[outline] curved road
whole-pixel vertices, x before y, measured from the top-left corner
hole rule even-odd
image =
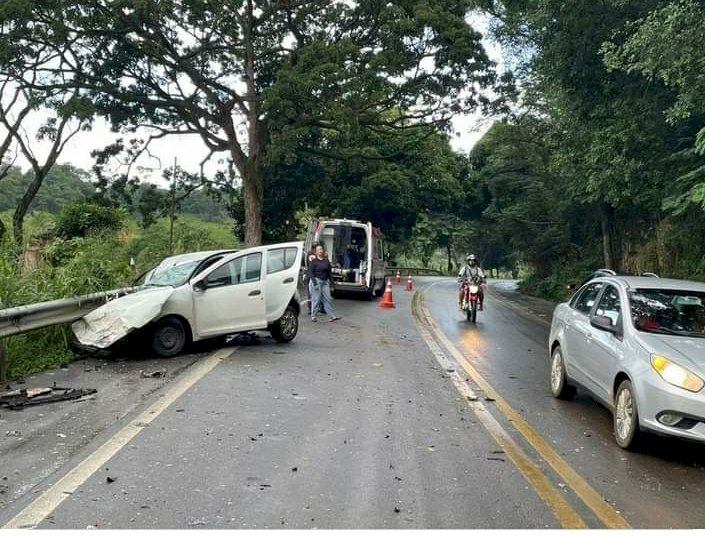
[[[678,441],[654,438],[644,453],[622,452],[611,439],[611,415],[583,395],[571,403],[555,401],[548,392],[546,344],[550,311],[546,304],[521,299],[505,286],[491,289],[477,325],[469,325],[454,307],[457,289],[453,280],[432,278],[418,280],[415,294],[394,286],[395,309],[385,310],[372,303],[348,299],[335,301],[343,319],[333,324],[303,320],[297,341],[285,347],[264,338],[260,344],[232,345],[200,359],[130,406],[130,410],[92,431],[80,430],[83,440],[61,464],[50,458],[57,430],[71,433],[78,412],[113,413],[115,403],[98,397],[81,404],[29,409],[0,416],[5,431],[27,423],[25,452],[16,437],[0,437],[7,494],[0,512],[0,526],[55,528],[433,528],[704,527],[703,497],[705,448]],[[25,456],[32,456],[34,479],[18,470]]]

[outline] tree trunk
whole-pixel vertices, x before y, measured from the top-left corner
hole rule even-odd
[[[24,240],[23,229],[24,219],[30,207],[46,176],[46,172],[35,172],[35,176],[20,200],[14,213],[13,220],[13,229],[15,242],[19,247],[23,246]]]
[[[6,227],[1,218],[0,221],[0,244],[2,243],[4,238],[6,234]]]
[[[447,268],[449,273],[453,273],[452,254],[451,247],[450,243],[446,245],[447,255],[448,268]]]
[[[604,267],[610,269],[614,269],[614,263],[612,251],[610,225],[610,220],[607,206],[601,206],[599,212],[601,230],[602,240]]]
[[[263,186],[264,170],[258,158],[248,159],[247,172],[242,178],[243,197],[245,212],[245,246],[250,247],[259,246],[262,242],[262,213],[264,197],[263,192]]]

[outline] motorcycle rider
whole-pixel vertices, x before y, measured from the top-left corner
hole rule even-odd
[[[469,284],[475,277],[480,278],[478,295],[479,299],[479,308],[481,312],[483,309],[484,297],[483,284],[486,277],[483,270],[478,266],[475,254],[471,254],[466,257],[466,264],[461,269],[458,275],[458,279],[461,284],[459,291],[459,307],[462,308],[463,294],[463,281],[467,280]]]

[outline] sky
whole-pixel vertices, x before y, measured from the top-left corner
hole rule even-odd
[[[152,182],[163,183],[162,171],[173,166],[175,159],[180,167],[194,173],[199,171],[201,162],[209,152],[196,134],[188,136],[172,136],[152,142],[150,152],[153,157],[143,157],[138,164],[145,170],[141,175]],[[79,133],[68,144],[57,162],[67,164],[90,171],[95,161],[90,152],[103,148],[116,140],[120,135],[113,132],[104,120],[100,119],[95,121],[92,131]],[[456,116],[450,138],[453,149],[459,152],[468,153],[491,125],[491,121],[478,113]],[[468,19],[475,29],[481,32],[485,37],[483,41],[490,57],[502,67],[502,52],[499,44],[487,38],[489,21],[484,15],[472,14]],[[40,114],[34,114],[26,124],[26,132],[36,148],[36,153],[40,157],[48,147],[33,140],[33,134],[45,119]],[[207,173],[224,168],[225,152],[213,157],[205,169]],[[24,169],[28,168],[28,162],[20,158],[16,164]]]

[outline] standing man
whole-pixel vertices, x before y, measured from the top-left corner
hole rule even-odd
[[[319,242],[315,241],[312,244],[312,249],[307,255],[307,261],[306,265],[307,267],[307,278],[310,282],[308,275],[308,267],[312,261],[316,258],[316,249],[319,245]],[[309,315],[312,311],[312,297],[311,288],[310,284],[307,285],[307,289],[309,301],[308,305]],[[319,306],[319,310],[317,312],[321,314],[326,314],[322,301]]]
[[[458,275],[458,278],[461,283],[459,294],[459,307],[462,308],[463,294],[462,283],[466,280],[470,283],[475,278],[479,279],[478,285],[479,289],[478,295],[479,297],[479,308],[481,312],[483,309],[484,295],[483,284],[485,280],[485,275],[483,270],[478,266],[476,257],[473,253],[466,257],[466,264],[461,269]]]
[[[338,320],[333,307],[330,286],[332,277],[331,273],[332,267],[329,260],[325,255],[322,245],[318,245],[315,249],[314,259],[309,261],[308,271],[309,287],[309,291],[312,297],[311,312],[311,319],[316,323],[319,310],[319,307],[322,303],[329,315],[331,322]]]

